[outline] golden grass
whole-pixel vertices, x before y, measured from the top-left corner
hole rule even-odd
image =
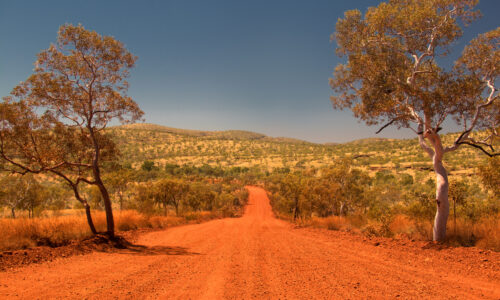
[[[354,231],[359,231],[368,236],[389,236],[398,239],[404,238],[418,240],[432,240],[432,225],[430,222],[424,223],[418,223],[404,215],[396,215],[389,224],[385,225],[379,222],[371,220],[364,220],[354,217],[346,217],[332,216],[325,218],[312,217],[308,222],[301,221],[301,225],[323,228],[331,230]],[[496,251],[500,251],[500,215],[484,218],[474,223],[461,219],[457,219],[456,229],[452,219],[448,219],[447,238],[446,243],[455,246],[475,246],[484,249],[488,249]]]
[[[37,218],[29,219],[25,218],[11,219],[0,219],[0,250],[10,250],[30,248],[39,245],[60,246],[76,240],[91,236],[92,234],[87,223],[85,214],[76,215],[61,216],[46,218]],[[146,216],[134,210],[123,210],[114,213],[115,227],[118,231],[126,231],[141,228],[165,228],[193,222],[200,222],[209,220],[218,217],[216,214],[209,212],[190,213],[183,217],[167,216]],[[105,212],[93,212],[93,220],[97,231],[104,232],[106,229]]]
[[[23,248],[27,248],[42,244],[57,245],[62,245],[73,239],[77,239],[88,236],[91,234],[84,216],[64,216],[62,217],[25,219],[27,218],[9,219],[0,219],[0,250],[11,250]],[[101,227],[99,218],[96,216],[94,220],[98,228]]]
[[[431,229],[430,225],[426,226],[428,224],[417,224],[406,215],[396,215],[393,219],[389,226],[389,230],[393,233],[394,237],[399,238],[403,237],[421,239],[427,239],[429,236],[427,231],[426,233],[426,228]]]
[[[494,218],[487,219],[481,223],[476,225],[475,231],[477,234],[478,239],[475,246],[486,249],[491,249],[496,251],[500,251],[500,215]]]
[[[325,218],[321,218],[313,217],[311,220],[311,224],[313,227],[324,228],[331,230],[347,230],[352,228],[352,226],[348,219],[344,217],[336,216],[330,216]]]
[[[457,220],[456,230],[452,222],[449,221],[448,236],[448,241],[453,244],[468,246],[476,246],[480,248],[500,251],[500,215],[484,218],[475,223],[465,222],[461,220]]]

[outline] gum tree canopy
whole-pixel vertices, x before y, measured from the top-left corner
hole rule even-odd
[[[95,232],[90,215],[90,210],[87,202],[79,196],[78,186],[81,182],[97,186],[103,198],[106,214],[108,235],[114,237],[114,223],[110,196],[103,182],[101,172],[103,161],[113,160],[117,154],[114,143],[107,136],[104,130],[112,119],[117,119],[122,123],[138,121],[144,115],[136,103],[126,94],[128,86],[126,79],[137,58],[124,47],[121,42],[109,36],[103,36],[79,26],[67,25],[60,26],[57,42],[38,54],[34,72],[28,79],[14,88],[9,97],[5,97],[0,105],[0,156],[5,168],[18,173],[44,173],[58,176],[71,186],[76,198],[85,206],[90,227]]]
[[[491,156],[499,155],[493,148],[499,137],[500,113],[499,93],[496,87],[500,70],[500,27],[478,36],[470,42],[452,68],[439,67],[439,58],[447,55],[450,51],[450,45],[462,36],[462,28],[480,15],[475,9],[478,0],[390,0],[368,10],[364,16],[357,10],[346,11],[343,19],[339,19],[332,37],[338,44],[336,51],[339,56],[347,58],[347,62],[336,67],[330,84],[335,93],[331,100],[335,109],[351,109],[356,117],[371,125],[383,125],[377,133],[390,125],[413,130],[418,137],[420,145],[433,161],[436,178],[436,198],[437,210],[434,224],[433,239],[439,241],[445,239],[447,218],[449,213],[447,173],[443,165],[443,155],[464,145],[472,146]],[[446,119],[454,120],[462,131],[451,145],[443,145],[438,133]]]

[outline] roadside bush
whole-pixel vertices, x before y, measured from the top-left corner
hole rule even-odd
[[[336,216],[329,216],[331,217],[321,218],[313,217],[311,221],[311,225],[314,227],[323,228],[325,228],[329,230],[348,230],[352,228],[352,226],[349,221],[349,220],[344,217]]]
[[[354,168],[349,160],[343,160],[334,167],[316,170],[310,169],[285,174],[278,172],[269,173],[266,179],[265,187],[269,192],[272,207],[276,215],[284,219],[293,220],[297,198],[300,213],[295,222],[300,225],[307,225],[334,230],[357,230],[367,235],[428,240],[432,238],[433,223],[436,211],[434,179],[429,179],[428,171],[418,171],[413,175],[402,173],[396,175],[386,171],[379,171],[370,177],[364,171]],[[450,217],[448,221],[448,243],[463,246],[470,246],[474,245],[491,249],[499,249],[499,221],[500,202],[495,192],[497,177],[496,160],[490,160],[482,168],[484,185],[490,189],[485,191],[477,183],[470,183],[468,177],[450,179]],[[294,181],[293,190],[289,183]]]

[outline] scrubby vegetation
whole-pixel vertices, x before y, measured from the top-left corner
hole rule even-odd
[[[174,177],[165,171],[155,170],[150,171],[126,169],[108,171],[104,179],[105,183],[113,193],[114,207],[120,209],[115,217],[117,231],[124,231],[140,228],[162,228],[173,225],[225,217],[240,216],[248,197],[248,192],[231,178],[190,176],[181,175]],[[0,250],[28,247],[36,245],[60,245],[79,238],[86,237],[92,234],[86,222],[82,205],[73,198],[70,190],[62,183],[48,181],[40,182],[33,177],[9,175],[2,178],[0,189],[0,200],[3,207],[4,218],[0,220]],[[98,190],[93,185],[81,189],[81,194],[92,206],[92,218],[97,231],[102,232],[106,229],[103,200]]]
[[[416,139],[366,139],[340,144],[318,144],[293,139],[273,138],[257,133],[239,132],[230,131],[227,135],[223,132],[217,132],[223,139],[209,132],[176,130],[158,125],[146,124],[133,124],[109,128],[109,132],[120,150],[122,165],[136,168],[163,168],[167,165],[171,167],[178,166],[185,168],[208,166],[227,170],[235,167],[234,171],[256,168],[270,172],[277,168],[287,168],[291,170],[311,168],[319,168],[333,164],[337,160],[346,157],[356,158],[352,164],[370,173],[370,175],[382,170],[405,172],[413,176],[416,171],[432,171],[432,164],[424,155]],[[446,164],[452,177],[475,174],[475,167],[484,159],[479,151],[469,147],[463,147],[458,150],[447,154]],[[442,136],[443,142],[448,143],[456,139],[457,134],[447,134]]]
[[[299,223],[339,230],[359,231],[365,234],[426,239],[431,237],[432,222],[435,211],[435,194],[432,168],[419,155],[418,143],[414,140],[367,139],[343,144],[325,145],[293,140],[277,139],[250,133],[214,136],[209,133],[174,130],[156,125],[138,124],[110,128],[108,133],[118,146],[120,154],[117,160],[104,164],[102,180],[111,193],[114,209],[118,209],[117,226],[118,231],[142,227],[159,227],[163,218],[185,221],[216,217],[238,216],[247,200],[246,184],[262,185],[269,191],[274,211],[279,216]],[[451,213],[448,228],[450,242],[459,245],[475,245],[499,250],[500,237],[494,235],[499,231],[499,159],[483,159],[474,149],[463,148],[448,155]],[[84,218],[80,216],[82,207],[66,184],[52,178],[37,176],[32,177],[3,174],[0,196],[4,222],[23,222],[13,220],[12,207],[16,218],[32,218],[31,224],[53,220],[79,219],[77,234],[66,234],[75,237],[89,234]],[[100,221],[103,205],[100,193],[94,187],[81,185],[81,195],[91,206],[97,229],[104,230]],[[19,242],[20,246],[33,245],[44,239],[51,230],[26,229],[31,242]],[[16,233],[0,234],[1,237],[26,236],[13,229]],[[454,139],[454,134],[443,135],[443,140]],[[121,218],[125,213],[139,217]],[[4,232],[13,226],[2,225]],[[56,236],[53,243],[59,243]]]
[[[403,172],[377,171],[372,177],[368,172],[354,166],[350,160],[344,159],[329,167],[284,173],[275,171],[267,177],[266,186],[270,195],[272,205],[277,214],[285,218],[293,219],[301,224],[306,224],[336,230],[353,230],[369,235],[392,237],[405,237],[413,239],[431,239],[435,209],[435,182],[427,176],[425,171],[418,172],[413,176]],[[449,233],[448,240],[451,244],[467,246],[475,245],[500,250],[500,239],[497,233],[500,229],[500,206],[498,190],[495,185],[500,177],[500,170],[497,159],[492,159],[480,166],[478,173],[481,180],[477,182],[464,178],[453,181],[450,188],[450,200],[452,204],[450,219],[448,223]]]
[[[77,240],[91,236],[92,233],[86,223],[84,211],[80,210],[73,210],[72,215],[62,216],[55,216],[48,218],[37,217],[29,219],[18,218],[18,219],[5,218],[0,220],[0,250],[12,250],[26,248],[43,245],[53,247],[65,245],[72,241]],[[192,212],[186,213],[183,217],[171,216],[165,216],[142,214],[135,210],[118,211],[115,215],[115,220],[118,231],[120,232],[143,228],[161,229],[182,224],[205,221],[220,217],[217,213],[210,212],[206,211],[202,212]],[[106,227],[105,213],[102,210],[94,214],[94,220],[97,230],[101,232],[105,231]]]

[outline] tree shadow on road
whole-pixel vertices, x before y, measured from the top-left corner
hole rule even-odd
[[[188,248],[176,246],[152,246],[150,247],[142,245],[129,244],[122,248],[117,248],[112,252],[120,254],[139,255],[145,256],[156,255],[200,255],[200,253],[189,251]]]
[[[147,246],[133,243],[121,236],[116,236],[112,238],[106,236],[98,235],[93,237],[91,241],[92,249],[96,251],[103,252],[120,254],[137,255],[147,256],[154,255],[200,255],[200,253],[189,251],[188,248],[177,246]]]

